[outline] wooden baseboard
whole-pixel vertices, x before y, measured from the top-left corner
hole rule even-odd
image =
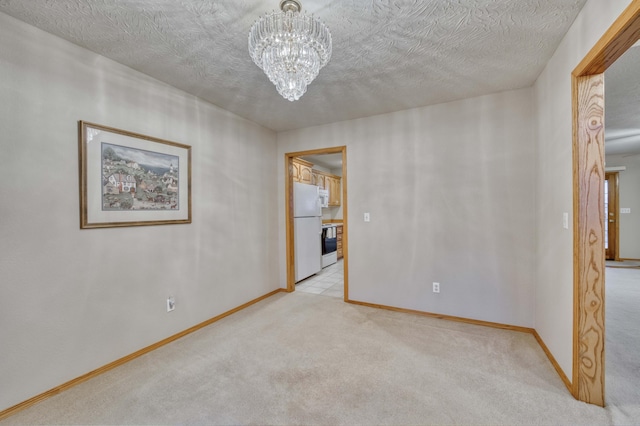
[[[573,394],[573,387],[571,382],[566,375],[558,363],[555,359],[546,345],[540,336],[535,329],[531,331],[533,335],[551,363],[560,377],[571,394]]]
[[[570,381],[544,342],[535,329],[498,323],[477,320],[465,318],[432,313],[389,306],[351,300],[344,300],[348,303],[375,308],[414,314],[427,317],[459,322],[476,325],[509,330],[520,332],[528,333],[532,334],[544,352],[570,393],[573,394],[572,385]]]
[[[532,333],[535,329],[511,325],[477,320],[460,317],[452,316],[421,311],[376,304],[351,300],[344,300],[348,303],[375,308],[389,310],[398,312],[409,313],[427,317],[452,321],[461,322],[469,324],[478,325],[527,333]]]
[[[6,409],[0,412],[0,421],[18,412],[36,404],[72,387],[124,364],[128,362],[196,331],[267,298],[281,292],[286,292],[286,289],[280,288],[250,301],[246,303],[212,318],[146,347],[76,378],[20,403]]]

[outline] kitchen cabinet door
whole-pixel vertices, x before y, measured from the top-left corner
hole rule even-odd
[[[328,185],[329,193],[329,206],[341,206],[341,178],[337,176],[327,176],[326,179]]]
[[[312,184],[312,168],[305,165],[300,165],[300,181],[301,183]]]
[[[315,179],[313,184],[318,186],[322,189],[327,189],[326,181],[326,177],[324,174],[318,173],[314,171],[313,175]]]

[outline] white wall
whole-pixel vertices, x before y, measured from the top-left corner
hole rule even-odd
[[[536,142],[538,149],[537,174],[537,272],[535,328],[567,376],[571,379],[572,371],[573,290],[573,244],[572,225],[569,230],[562,229],[562,213],[566,212],[572,215],[572,139],[571,74],[573,70],[629,3],[629,0],[589,0],[584,7],[535,84],[534,89],[536,108],[534,115],[537,119]]]
[[[109,60],[0,14],[0,263],[0,410],[4,409],[278,288],[276,177],[276,137],[275,133]],[[77,123],[80,119],[191,145],[193,161],[193,224],[79,230]],[[172,294],[178,303],[175,312],[166,313],[165,300]]]
[[[349,297],[354,300],[522,326],[532,327],[535,264],[534,217],[535,171],[531,89],[523,89],[433,106],[281,133],[278,134],[278,168],[283,171],[284,153],[333,146],[347,145],[347,172],[349,228]],[[278,175],[281,285],[286,283],[284,239],[284,172]],[[432,294],[432,281],[441,282],[441,294]],[[363,212],[371,212],[371,223],[363,223]]]
[[[640,259],[640,154],[626,156],[618,155],[606,155],[606,167],[625,166],[626,170],[618,173],[619,208],[630,208],[631,213],[619,214],[619,248],[618,257],[625,259]]]

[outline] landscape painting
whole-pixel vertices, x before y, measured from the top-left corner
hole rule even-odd
[[[103,181],[102,210],[179,210],[179,157],[171,155],[119,146],[106,143],[102,143],[102,173]]]
[[[170,224],[191,223],[191,146],[90,123],[79,121],[80,178],[80,228],[94,228]]]

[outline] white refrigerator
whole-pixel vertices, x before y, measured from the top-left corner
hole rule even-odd
[[[294,191],[293,195],[294,211],[294,235],[295,257],[295,282],[298,282],[320,271],[321,269],[322,252],[321,247],[322,221],[321,201],[319,195],[319,187],[312,185],[294,182]]]

